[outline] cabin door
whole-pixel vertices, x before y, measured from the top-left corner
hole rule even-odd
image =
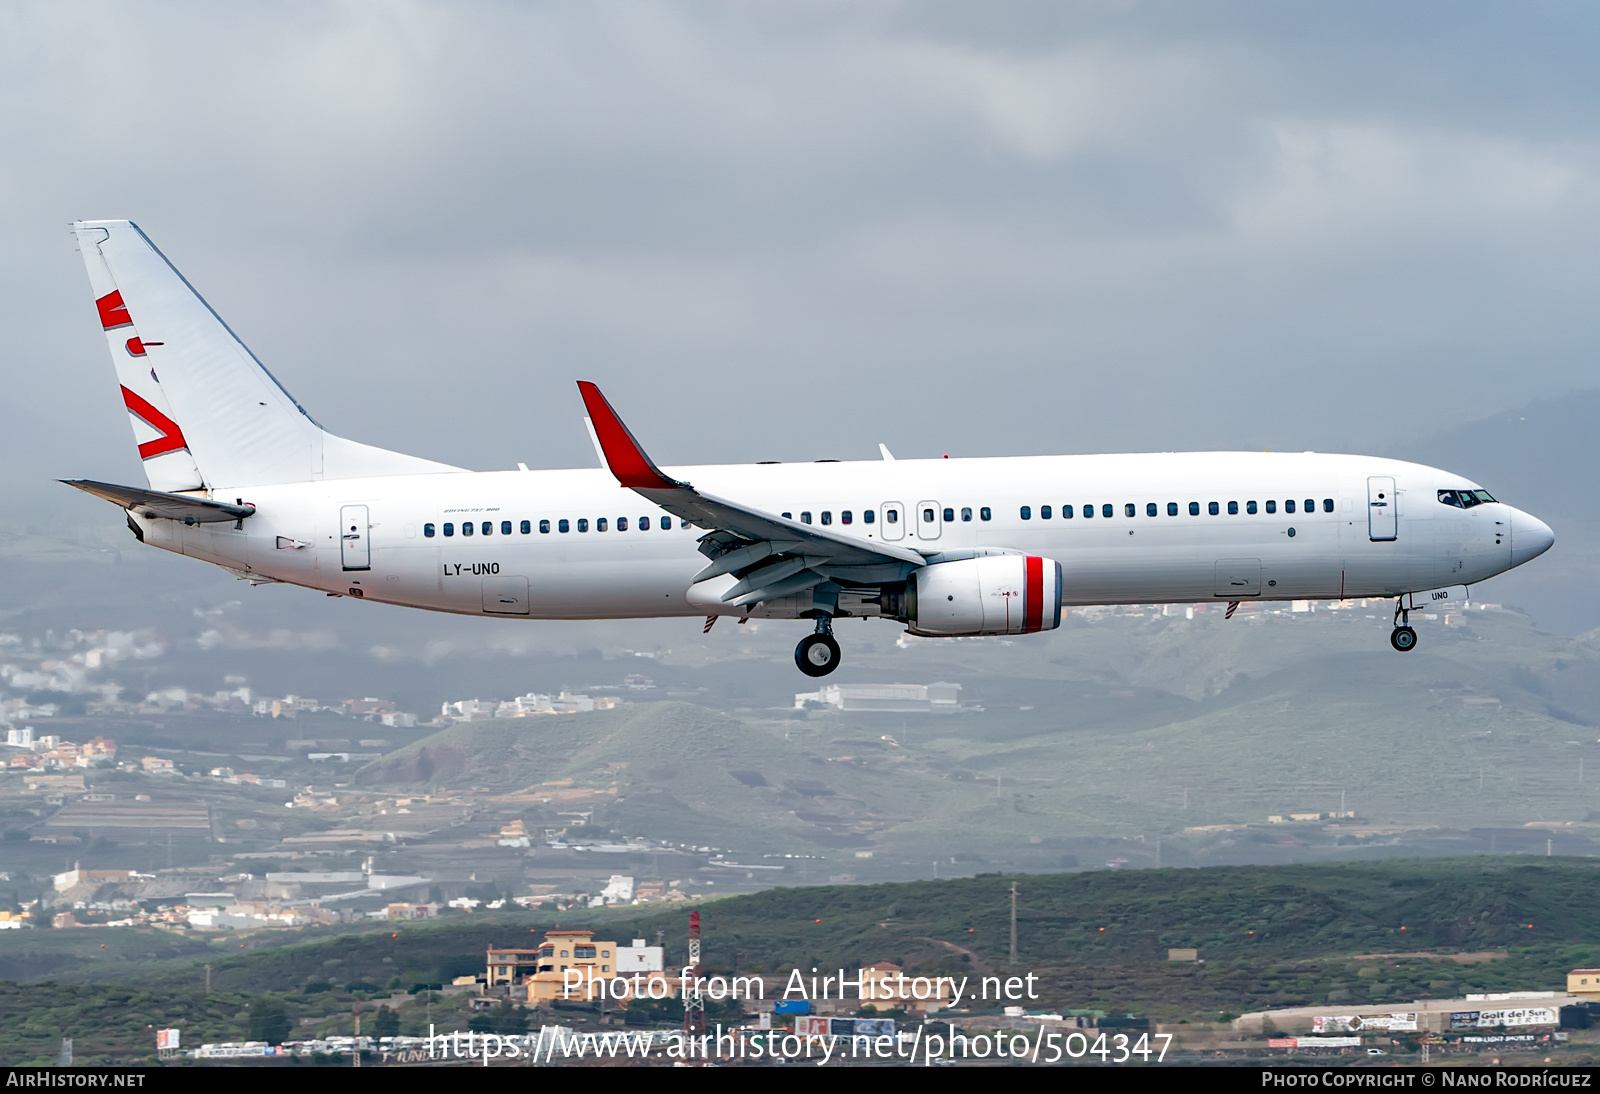
[[[1369,538],[1374,541],[1392,541],[1397,539],[1397,510],[1395,492],[1395,480],[1391,477],[1369,477]]]
[[[340,539],[342,568],[346,571],[364,571],[370,569],[370,545],[368,507],[364,505],[347,505],[340,508]]]

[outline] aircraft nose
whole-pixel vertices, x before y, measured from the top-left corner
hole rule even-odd
[[[1545,552],[1553,545],[1555,537],[1551,528],[1539,519],[1519,510],[1514,510],[1511,522],[1511,565],[1517,566],[1529,561]]]

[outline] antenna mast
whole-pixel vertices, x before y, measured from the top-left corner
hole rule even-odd
[[[683,1031],[686,1037],[697,1037],[706,1033],[707,1027],[704,1004],[699,985],[701,974],[701,938],[700,915],[698,911],[690,912],[688,950],[688,979],[682,986],[684,1005]]]

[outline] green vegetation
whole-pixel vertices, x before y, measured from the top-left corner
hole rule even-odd
[[[1202,1021],[1268,1007],[1329,1003],[1375,1004],[1482,991],[1559,988],[1567,968],[1600,962],[1600,863],[1585,860],[1484,858],[1309,866],[1247,867],[982,877],[941,882],[774,890],[702,904],[707,966],[718,971],[785,973],[794,967],[835,971],[887,959],[917,972],[973,976],[1038,974],[1042,1005],[1149,1014],[1170,1021]],[[352,1031],[352,1003],[370,999],[394,1008],[367,1020],[405,1033],[421,1032],[429,1019],[446,1028],[464,1028],[473,1018],[460,997],[430,992],[391,997],[400,984],[436,984],[481,967],[486,947],[511,945],[556,925],[553,917],[501,914],[462,925],[410,923],[398,931],[373,927],[297,944],[212,954],[214,992],[208,997],[193,958],[152,962],[133,977],[116,965],[118,980],[0,985],[0,1061],[15,1064],[47,1061],[62,1036],[71,1036],[84,1063],[137,1059],[153,1051],[153,1026],[178,1025],[188,1044],[254,1036],[287,1022],[297,1035]],[[595,911],[580,921],[616,938],[665,936],[669,964],[682,959],[685,909],[677,905],[641,915],[639,907]],[[510,1005],[477,1016],[483,1028],[509,1027],[527,1019]],[[1018,963],[1009,965],[1009,889],[1018,883]],[[1168,947],[1198,947],[1203,964],[1167,962]],[[672,1007],[664,1004],[650,1018],[672,1022]]]

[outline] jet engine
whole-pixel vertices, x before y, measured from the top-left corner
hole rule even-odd
[[[1061,565],[1053,559],[1015,554],[985,556],[933,564],[915,571],[908,580],[897,613],[913,635],[946,637],[1029,633],[1057,628],[1060,623]]]

